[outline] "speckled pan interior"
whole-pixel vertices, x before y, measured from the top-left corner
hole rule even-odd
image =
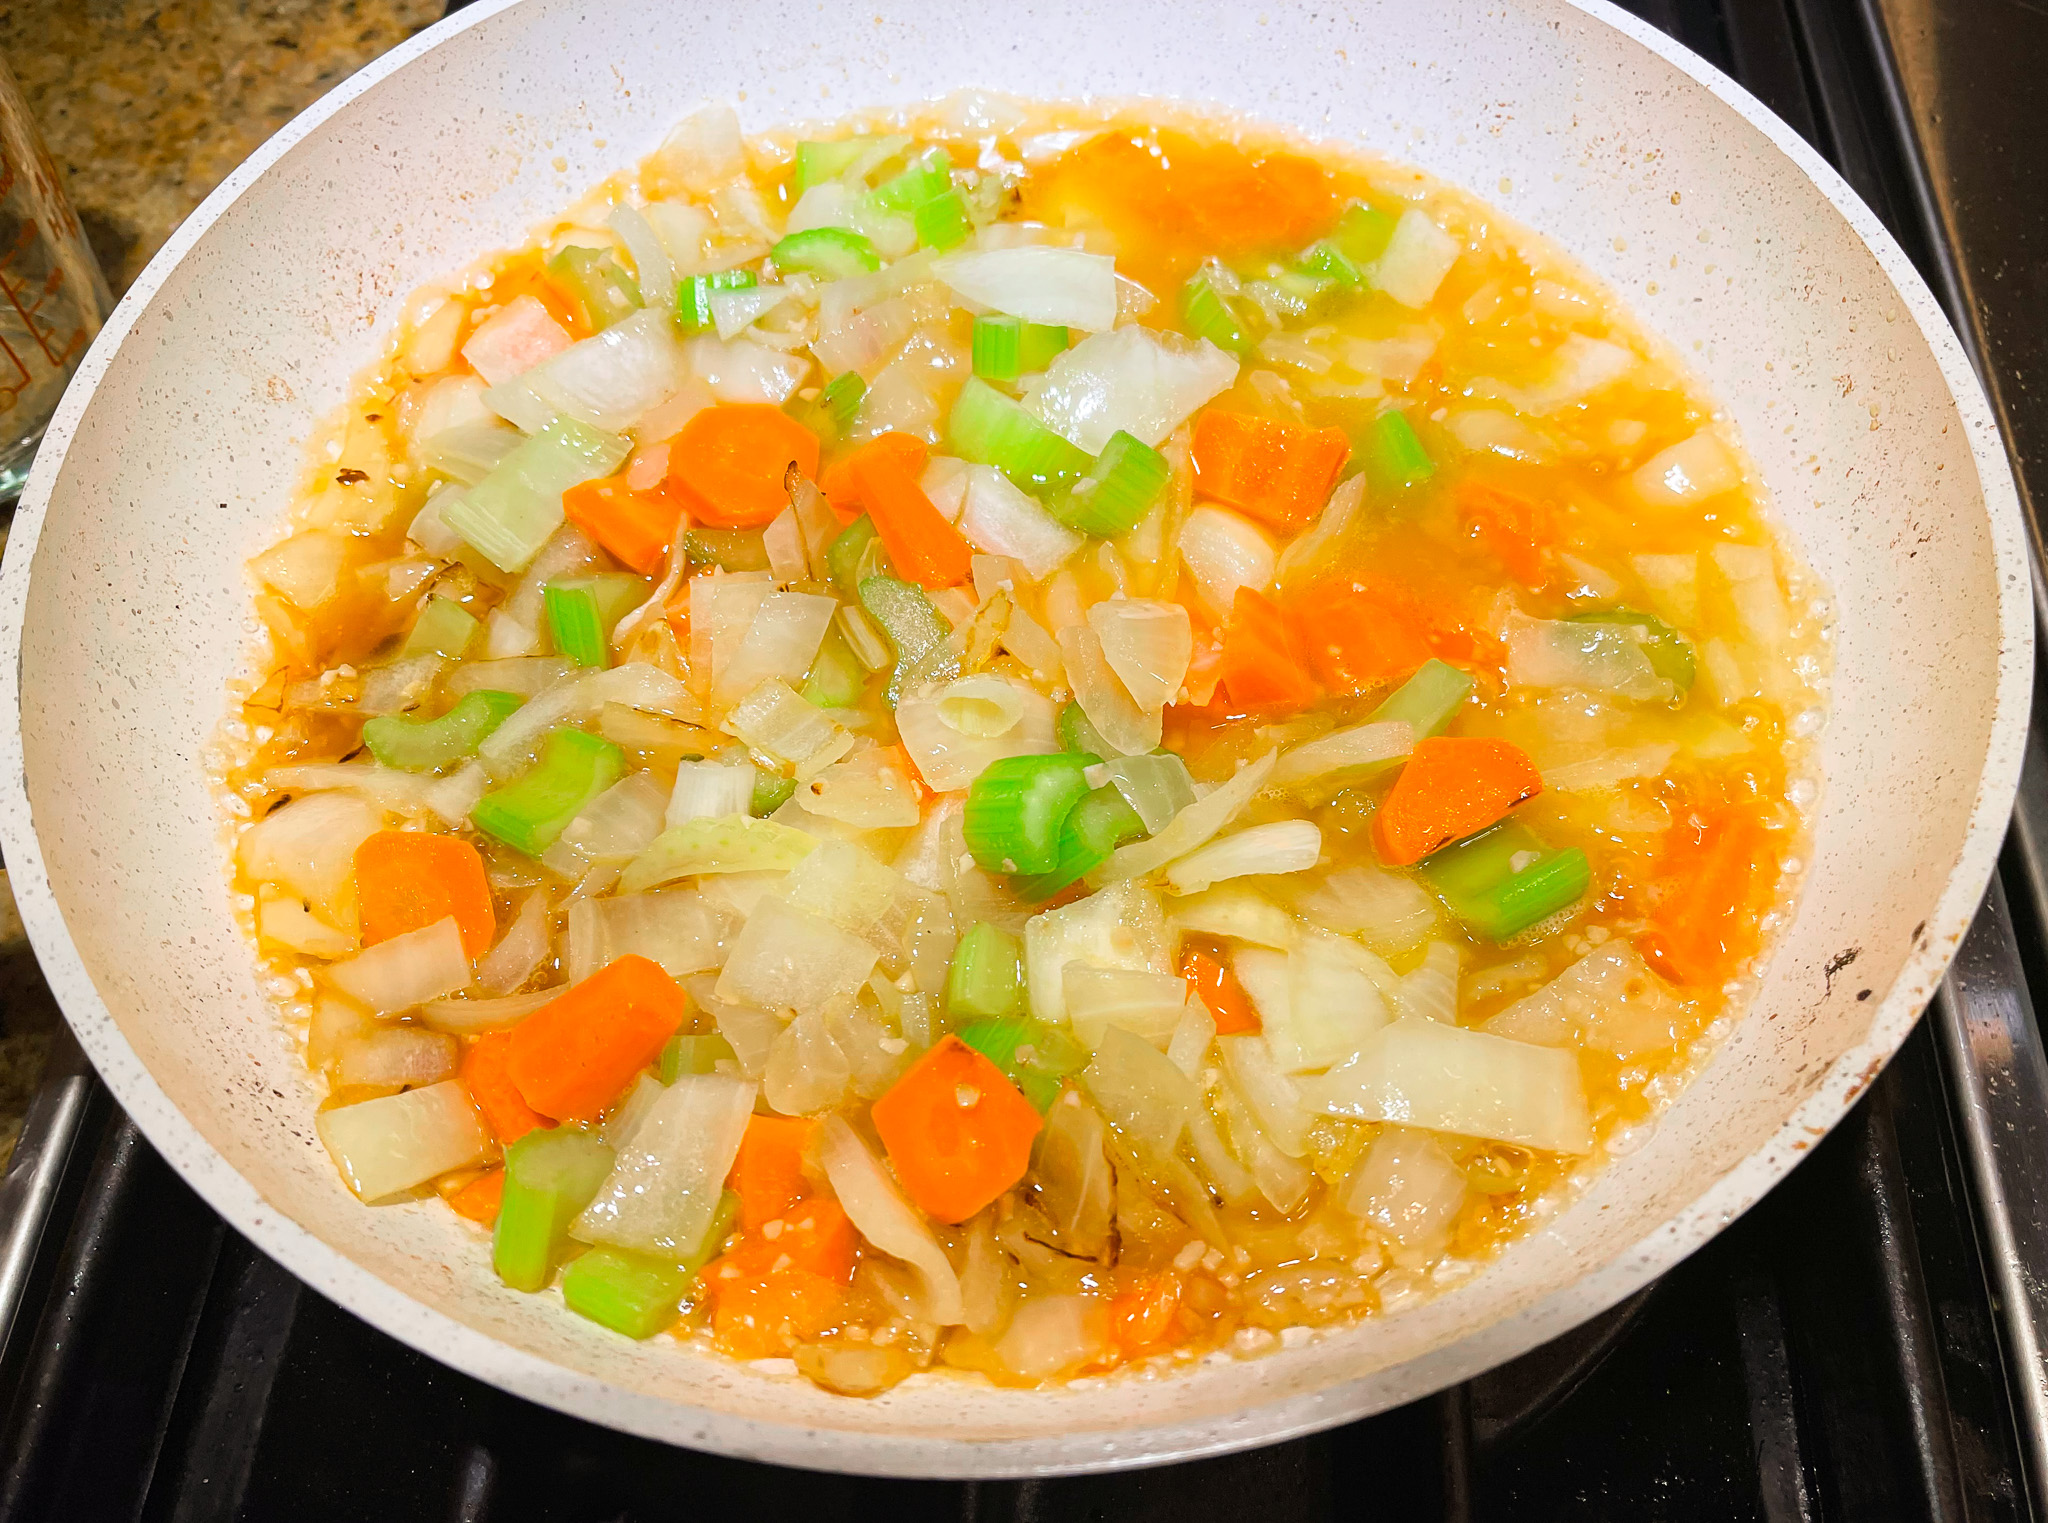
[[[1525,1350],[1606,1306],[1695,1247],[1772,1186],[1868,1083],[1919,1014],[1983,890],[2015,785],[2031,657],[2020,521],[1998,436],[1950,331],[1897,249],[1838,178],[1746,94],[1615,10],[1551,0],[1265,5],[1156,0],[825,6],[786,0],[693,9],[651,0],[482,4],[396,51],[279,134],[172,238],[100,337],[51,430],[0,574],[0,835],[24,915],[60,1000],[101,1073],[153,1142],[231,1222],[318,1289],[398,1337],[504,1388],[605,1424],[688,1445],[810,1467],[908,1474],[1023,1474],[1141,1464],[1268,1441],[1406,1401]],[[276,533],[313,419],[337,403],[411,288],[496,246],[655,143],[669,122],[707,98],[735,99],[748,128],[930,98],[969,85],[1063,97],[1155,95],[1217,105],[1418,164],[1554,237],[1672,342],[1734,416],[1800,550],[1838,595],[1838,649],[1809,884],[1749,1015],[1652,1135],[1549,1223],[1434,1303],[1255,1360],[1031,1393],[930,1376],[868,1403],[834,1397],[794,1378],[695,1356],[666,1338],[636,1345],[495,1282],[477,1237],[438,1204],[363,1209],[345,1191],[310,1127],[313,1096],[297,1054],[257,992],[249,949],[228,915],[218,826],[200,758],[251,625],[242,562]]]

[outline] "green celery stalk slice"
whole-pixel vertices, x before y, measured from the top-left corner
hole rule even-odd
[[[614,1152],[595,1134],[569,1126],[531,1131],[506,1149],[503,1195],[493,1234],[493,1265],[502,1281],[515,1289],[532,1292],[544,1289],[568,1245],[567,1227],[597,1193],[614,1162]]]
[[[1018,940],[994,925],[984,922],[976,924],[958,941],[946,983],[946,1007],[956,1019],[999,1019],[1018,1014],[1023,996],[1021,949]]]
[[[479,689],[465,695],[443,715],[429,721],[401,715],[378,716],[365,722],[362,734],[367,747],[380,764],[408,771],[435,771],[474,755],[483,741],[525,701],[519,695]]]
[[[624,754],[617,745],[577,729],[562,727],[547,733],[538,762],[507,786],[484,794],[472,810],[471,821],[478,829],[530,856],[540,857],[587,804],[621,778],[624,771]]]

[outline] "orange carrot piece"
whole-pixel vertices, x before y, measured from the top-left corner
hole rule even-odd
[[[848,464],[860,500],[882,540],[899,575],[928,589],[956,586],[970,578],[973,551],[957,529],[945,519],[924,492],[902,449],[868,446],[851,457]]]
[[[1180,971],[1191,993],[1201,1001],[1213,1018],[1219,1036],[1261,1031],[1260,1020],[1247,992],[1228,966],[1219,950],[1203,945],[1188,945],[1181,954]]]
[[[644,956],[628,953],[522,1020],[511,1032],[508,1071],[521,1096],[537,1113],[557,1119],[595,1120],[620,1094],[642,1069],[656,1060],[666,1042],[681,1026],[688,1012],[687,995],[659,965]]]
[[[814,1197],[787,1214],[748,1232],[742,1243],[705,1267],[701,1284],[713,1303],[712,1328],[719,1347],[734,1358],[778,1357],[831,1324],[855,1265],[858,1236],[836,1200]]]
[[[366,838],[357,849],[354,859],[359,916],[364,947],[429,926],[452,915],[456,918],[465,952],[472,960],[489,949],[496,925],[489,884],[478,848],[467,841],[448,835],[383,829]]]
[[[1527,754],[1507,741],[1474,737],[1430,737],[1417,742],[1404,768],[1377,811],[1373,827],[1380,858],[1389,865],[1409,865],[1451,843],[1495,824],[1516,805],[1542,792],[1541,776]]]
[[[529,1106],[507,1071],[511,1048],[511,1032],[491,1032],[472,1041],[464,1055],[459,1075],[496,1140],[506,1148],[532,1130],[546,1127],[550,1123]]]
[[[500,1210],[504,1181],[504,1171],[501,1167],[491,1169],[477,1176],[445,1198],[458,1215],[485,1226],[493,1225]]]
[[[807,477],[816,477],[819,455],[818,436],[779,408],[768,404],[727,404],[714,405],[697,413],[684,426],[671,445],[667,486],[695,521],[715,527],[748,527],[767,523],[790,504],[785,476],[792,463]]]
[[[929,448],[925,441],[913,435],[892,431],[877,436],[825,467],[818,483],[833,510],[843,521],[850,522],[868,510],[853,469],[854,462],[861,458],[886,458],[896,461],[912,479],[921,477],[928,462]]]
[[[1425,633],[1395,601],[1360,586],[1332,583],[1312,589],[1295,608],[1310,664],[1321,683],[1332,692],[1358,697],[1380,686],[1407,677],[1431,658],[1432,647]]]
[[[619,560],[642,575],[654,575],[662,569],[682,519],[682,504],[664,491],[638,491],[629,486],[624,473],[584,482],[567,489],[562,499],[565,515]]]
[[[1022,1180],[1028,1168],[1032,1143],[1043,1124],[1039,1114],[994,1063],[950,1033],[915,1063],[872,1107],[872,1119],[902,1185],[919,1208],[945,1223],[963,1222]]]
[[[1110,1339],[1123,1359],[1135,1358],[1161,1348],[1172,1340],[1182,1289],[1180,1276],[1170,1270],[1142,1274],[1137,1284],[1113,1297],[1108,1310]]]
[[[1755,953],[1759,941],[1758,920],[1776,884],[1777,857],[1771,845],[1764,804],[1747,799],[1707,812],[1691,811],[1677,824],[1658,874],[1664,888],[1638,944],[1655,967],[1679,982],[1699,987],[1717,987],[1733,976],[1738,965]]]
[[[816,1121],[799,1117],[786,1118],[756,1114],[749,1120],[728,1181],[740,1198],[742,1230],[753,1233],[770,1220],[780,1218],[812,1192],[802,1167],[804,1154],[816,1130]]]
[[[1481,483],[1469,482],[1460,490],[1459,513],[1469,532],[1487,548],[1517,582],[1532,588],[1540,587],[1548,578],[1548,551],[1557,541],[1557,528],[1551,510],[1530,499]]]
[[[1349,440],[1340,428],[1313,429],[1291,421],[1213,410],[1198,417],[1193,435],[1192,454],[1198,493],[1237,508],[1287,533],[1305,527],[1322,509],[1350,452]]]
[[[1264,595],[1248,586],[1238,588],[1222,645],[1218,675],[1220,683],[1234,706],[1247,708],[1277,706],[1297,707],[1315,701],[1319,689],[1307,668],[1298,637],[1288,616]]]

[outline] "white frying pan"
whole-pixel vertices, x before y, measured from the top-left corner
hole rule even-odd
[[[1816,154],[1740,89],[1612,7],[1545,0],[1330,5],[1070,0],[1004,6],[756,0],[745,7],[527,0],[480,6],[432,29],[339,88],[236,171],[158,255],[101,334],[50,429],[0,574],[0,838],[28,930],[82,1045],[145,1134],[231,1223],[316,1288],[399,1339],[520,1395],[641,1435],[781,1463],[877,1473],[999,1475],[1127,1466],[1263,1443],[1408,1401],[1558,1335],[1670,1266],[1765,1193],[1868,1085],[1927,1001],[1987,883],[2016,781],[2032,665],[2020,515],[1991,416],[1949,328],[1896,245]],[[345,1190],[309,1124],[315,1097],[227,909],[222,834],[201,759],[249,634],[244,560],[278,531],[312,421],[339,401],[412,288],[498,246],[656,143],[670,122],[707,98],[736,99],[749,129],[933,97],[969,84],[1051,97],[1155,95],[1216,104],[1418,164],[1558,240],[1677,348],[1735,419],[1797,545],[1838,597],[1836,665],[1810,871],[1796,919],[1776,941],[1755,1006],[1649,1137],[1537,1231],[1435,1302],[1248,1362],[1217,1358],[1179,1374],[1023,1392],[924,1376],[873,1402],[834,1397],[796,1378],[702,1357],[663,1337],[638,1345],[497,1283],[475,1234],[438,1203],[364,1209]]]

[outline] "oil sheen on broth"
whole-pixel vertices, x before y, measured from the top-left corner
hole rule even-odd
[[[446,1201],[505,1280],[634,1337],[668,1332],[864,1395],[929,1368],[1022,1384],[1273,1345],[1282,1331],[1384,1313],[1496,1251],[1674,1091],[1731,1014],[1796,878],[1827,646],[1818,590],[1774,530],[1732,432],[1669,354],[1581,272],[1471,198],[1398,168],[1188,116],[1005,107],[999,130],[928,115],[742,140],[731,112],[710,109],[515,251],[424,294],[315,449],[285,537],[251,565],[267,647],[227,726],[239,889],[315,1081],[322,1139],[366,1202]]]

